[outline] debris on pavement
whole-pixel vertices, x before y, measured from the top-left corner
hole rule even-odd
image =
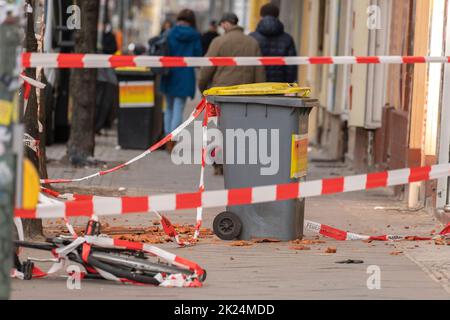
[[[436,239],[435,239],[434,243],[436,244],[434,245],[448,245],[448,243],[444,240],[446,239],[440,238]]]
[[[297,246],[293,246],[289,247],[290,250],[301,251],[306,251],[311,250],[311,248],[303,245],[299,245]]]
[[[364,262],[363,260],[359,260],[347,259],[349,260],[339,261],[338,261],[334,263],[341,264],[363,264]]]
[[[333,247],[328,247],[326,251],[324,252],[328,254],[333,254],[337,253],[337,248]]]
[[[173,242],[173,239],[167,235],[161,227],[153,222],[151,227],[110,227],[108,223],[104,223],[101,230],[102,234],[109,235],[115,239],[139,242],[150,244],[161,244],[171,242]],[[195,227],[191,225],[183,225],[175,224],[174,227],[177,231],[183,240],[189,239],[191,242],[195,231]],[[59,225],[45,228],[45,234],[52,235],[67,234],[68,232],[64,225]],[[208,238],[212,238],[214,234],[212,230],[207,228],[201,228],[199,238],[205,239]],[[74,227],[76,234],[80,235],[84,235],[86,228]]]
[[[291,244],[304,245],[310,245],[321,244],[325,244],[326,242],[327,241],[319,240],[306,240],[298,239],[290,242]]]
[[[390,253],[390,255],[395,256],[402,255],[403,253],[403,251],[394,251]]]
[[[253,246],[254,244],[253,242],[249,241],[239,240],[241,241],[235,241],[230,244],[230,246],[239,247]]]
[[[251,240],[252,242],[257,243],[277,243],[281,242],[281,240],[272,238],[255,238]]]

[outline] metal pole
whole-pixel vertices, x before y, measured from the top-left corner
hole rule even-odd
[[[448,124],[450,123],[450,65],[444,65],[444,75],[440,116],[439,152],[439,163],[450,163],[450,128]],[[438,180],[437,195],[437,200],[436,207],[439,209],[446,208],[450,209],[450,178],[443,178]],[[450,21],[447,21],[446,32],[446,43],[445,54],[450,54]],[[447,10],[450,14],[450,5]]]
[[[22,183],[17,183],[16,189],[16,182],[22,182],[22,165],[17,165],[23,163],[23,126],[19,123],[22,116],[19,110],[22,110],[17,103],[13,103],[15,88],[8,84],[0,83],[0,300],[4,300],[9,299],[11,282],[10,277],[11,270],[13,266],[13,223],[14,209],[16,205],[21,205],[22,201]],[[20,66],[17,65],[17,70],[11,69],[11,65],[14,65],[14,57],[20,51],[14,46],[0,48],[0,62],[5,68],[1,70],[12,77],[17,77]],[[19,34],[19,24],[16,25],[0,26],[0,43],[4,42],[6,37]]]
[[[22,167],[17,164],[22,163],[22,159],[17,156],[19,152],[23,156],[23,143],[20,137],[23,137],[23,128],[19,125],[11,122],[16,117],[12,115],[16,112],[14,104],[7,100],[0,100],[0,300],[4,300],[9,299],[10,291],[10,274],[13,264],[13,247],[12,243],[13,235],[13,219],[15,203],[18,198],[16,196],[22,195],[22,190],[16,189],[16,183],[18,175],[22,176]],[[18,203],[21,204],[21,197]]]
[[[15,186],[16,164],[16,158],[13,151],[13,126],[9,125],[0,125],[0,134],[2,134],[2,141],[0,141],[0,148],[4,150],[0,154],[0,300],[4,300],[9,299],[10,291],[10,274],[12,267],[13,250],[12,243],[12,231],[13,219]],[[6,108],[4,103],[3,108]]]

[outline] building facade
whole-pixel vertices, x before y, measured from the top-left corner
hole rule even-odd
[[[302,66],[299,71],[299,83],[313,87],[313,95],[319,98],[321,107],[311,115],[310,132],[311,142],[322,147],[332,159],[348,161],[357,172],[366,172],[383,169],[397,169],[449,162],[450,84],[450,70],[448,65],[434,64],[405,64],[401,65]],[[282,14],[281,18],[295,39],[301,56],[368,56],[379,55],[402,56],[441,56],[450,54],[450,0],[297,0],[278,0]],[[437,208],[440,214],[449,202],[449,179],[442,179],[436,182],[418,183],[396,189],[412,209],[423,206]]]

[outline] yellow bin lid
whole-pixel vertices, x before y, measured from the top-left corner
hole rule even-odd
[[[295,83],[257,83],[255,84],[248,84],[224,87],[214,87],[203,92],[204,96],[209,96],[213,95],[224,96],[252,95],[294,95],[303,98],[309,98],[311,93],[311,88],[307,87],[299,87],[299,85]]]

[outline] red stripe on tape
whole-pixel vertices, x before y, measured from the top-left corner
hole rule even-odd
[[[20,209],[15,209],[15,217],[25,219],[35,219],[36,217],[36,210]]]
[[[209,59],[213,65],[214,66],[236,66],[237,64],[234,58],[224,57],[211,57]]]
[[[27,68],[31,67],[31,53],[23,53],[22,55],[22,59],[21,64],[22,62],[22,67]]]
[[[42,192],[43,192],[56,198],[60,196],[62,195],[58,192],[54,190],[49,189],[42,187],[41,188]]]
[[[32,271],[32,278],[42,278],[48,276],[48,274],[44,272],[39,268],[35,266],[33,266]]]
[[[73,195],[73,196],[75,200],[76,201],[92,201],[94,196],[90,195],[80,195],[76,194],[78,195]]]
[[[27,100],[30,98],[32,86],[28,83],[25,83],[24,86],[24,99]]]
[[[85,56],[85,54],[72,54],[68,55],[64,54],[61,54],[57,56],[57,61],[59,68],[84,68],[84,64],[83,60]]]
[[[376,57],[361,56],[363,57],[356,57],[356,59],[357,63],[366,64],[379,64],[380,62],[380,58],[375,56]]]
[[[402,57],[403,62],[406,63],[426,63],[426,61],[425,57],[421,56],[409,56],[405,57]]]
[[[274,66],[279,65],[286,65],[285,59],[281,57],[265,57],[259,59],[263,66],[264,65]]]
[[[410,183],[420,181],[429,180],[430,178],[431,167],[427,166],[429,167],[425,167],[411,168],[410,171],[409,181]]]
[[[383,187],[387,186],[388,174],[388,172],[381,172],[379,173],[372,173],[367,175],[366,188],[367,189],[371,189],[376,188]]]
[[[279,201],[286,200],[295,199],[299,197],[299,183],[293,183],[289,184],[285,184],[277,185],[276,196],[276,200]]]
[[[161,219],[161,224],[163,228],[164,231],[168,236],[173,238],[177,236],[177,233],[174,227],[170,221],[164,216],[162,216]]]
[[[333,64],[334,62],[332,57],[311,57],[310,59],[309,57],[309,62],[312,64]]]
[[[252,200],[252,188],[243,188],[241,189],[237,189],[229,190],[228,193],[228,205],[232,206],[237,205],[242,205],[251,204]]]
[[[183,57],[161,57],[160,60],[162,66],[167,67],[185,67],[188,65]]]
[[[322,194],[329,194],[340,193],[344,191],[344,177],[342,177],[338,178],[324,179],[322,185]]]
[[[68,183],[72,182],[72,180],[66,179],[44,179],[42,183],[42,184],[46,184],[61,183]]]
[[[114,239],[114,246],[120,247],[132,250],[143,250],[144,244],[142,243],[126,241],[127,240]]]
[[[120,56],[114,55],[109,58],[109,61],[111,65],[111,67],[115,68],[120,67],[135,67],[136,65],[134,58],[136,57],[132,56]]]
[[[103,171],[99,172],[99,175],[102,176],[113,172],[121,169],[127,166],[125,165],[127,164],[122,164],[120,165],[119,165],[115,167],[108,170]]]
[[[156,144],[149,149],[152,152],[157,150],[168,142],[172,140],[173,136],[174,135],[170,134],[161,140]]]
[[[69,202],[65,202],[65,213],[66,217],[71,217],[84,216],[91,217],[93,214],[93,202],[91,201],[73,201]]]
[[[122,200],[122,213],[126,214],[127,213],[131,213],[148,212],[149,210],[149,202],[148,197],[139,197],[135,198],[127,197],[123,197]]]
[[[82,248],[82,258],[83,262],[88,263],[88,259],[91,251],[91,245],[87,243],[83,243]]]
[[[188,209],[192,208],[201,207],[202,205],[201,193],[197,192],[196,193],[178,194],[176,196],[176,209]]]
[[[325,225],[321,225],[321,227],[320,234],[338,240],[346,240],[347,236],[347,232],[341,230]]]
[[[387,235],[383,235],[385,236],[371,236],[370,235],[369,240],[374,241],[388,241],[388,239]]]

